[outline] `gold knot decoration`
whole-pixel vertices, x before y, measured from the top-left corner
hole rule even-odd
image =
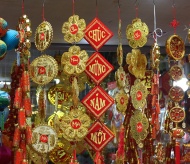
[[[69,141],[80,141],[87,135],[89,126],[90,126],[91,122],[90,117],[86,114],[84,113],[80,110],[75,110],[75,109],[66,114],[62,117],[61,124],[61,128],[63,132],[63,137]]]
[[[129,44],[129,46],[131,46],[133,48],[143,47],[146,44],[147,40],[147,35],[149,34],[149,30],[147,25],[145,23],[141,22],[141,19],[137,18],[135,20],[134,18],[131,25],[130,23],[127,27],[126,32],[126,36],[128,40]]]
[[[136,142],[141,149],[143,146],[142,140],[144,140],[147,136],[148,133],[147,130],[149,127],[149,123],[147,118],[146,115],[139,110],[135,110],[134,114],[132,117],[131,115],[130,124],[132,137],[136,140]]]
[[[145,55],[143,53],[142,55],[139,49],[132,49],[132,52],[127,54],[126,61],[126,62],[129,66],[128,67],[129,72],[135,76],[137,78],[144,78],[146,70],[147,60]]]
[[[68,22],[65,22],[62,27],[62,32],[64,35],[64,40],[69,43],[73,43],[78,42],[82,40],[85,34],[84,35],[84,31],[86,28],[86,24],[84,19],[79,19],[79,16],[78,15],[74,15],[70,17],[69,16]]]
[[[147,88],[146,87],[144,83],[145,82],[143,82],[138,79],[136,79],[133,86],[131,88],[130,97],[131,95],[132,103],[135,109],[143,109],[145,107],[146,103],[146,98],[148,94]]]
[[[73,73],[79,74],[83,72],[86,68],[86,63],[88,59],[88,55],[86,51],[84,50],[81,51],[81,50],[79,46],[72,46],[70,47],[68,52],[64,52],[61,59],[61,63],[64,65],[64,69],[63,69],[65,73],[70,74],[75,74]]]

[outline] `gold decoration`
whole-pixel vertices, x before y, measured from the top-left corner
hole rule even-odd
[[[70,110],[74,109],[81,110],[83,112],[87,111],[86,110],[85,106],[81,103],[79,101],[77,106],[74,106],[72,101],[68,101],[70,102],[65,102],[62,104],[61,111],[65,113],[69,113]]]
[[[148,94],[147,88],[146,87],[144,83],[145,82],[142,82],[138,79],[136,79],[133,86],[131,86],[131,90],[130,94],[132,101],[132,103],[135,109],[143,109],[145,107],[146,103],[146,98]]]
[[[185,45],[181,37],[177,35],[173,35],[169,37],[166,42],[166,51],[169,56],[176,60],[179,60],[183,58],[185,53]]]
[[[88,59],[88,55],[86,51],[84,50],[81,51],[79,46],[72,46],[70,47],[68,52],[64,52],[62,56],[61,61],[64,66],[64,72],[70,75],[71,74],[77,73],[78,74],[82,73],[86,68],[86,63]]]
[[[71,97],[71,92],[66,92],[65,89],[67,87],[62,84],[58,84],[54,86],[53,85],[50,89],[49,87],[48,94],[48,99],[52,105],[55,105],[56,92],[57,92],[58,106],[56,107],[61,108],[62,104],[64,101],[68,101]]]
[[[87,135],[88,131],[88,129],[89,125],[90,127],[91,121],[88,115],[79,110],[74,109],[64,116],[61,121],[61,128],[63,132],[63,137],[69,141],[80,141]]]
[[[119,67],[115,73],[115,77],[117,84],[118,88],[124,88],[126,84],[126,74],[123,68],[124,67]]]
[[[132,49],[132,52],[127,54],[126,61],[126,62],[129,66],[128,67],[129,72],[135,76],[137,78],[144,78],[146,70],[147,60],[145,55],[143,53],[142,55],[139,49]]]
[[[159,162],[163,163],[165,160],[165,151],[166,151],[163,145],[161,145],[163,144],[159,142],[157,145],[155,150],[156,158]]]
[[[33,129],[32,134],[32,146],[34,150],[40,153],[47,153],[54,149],[57,143],[57,135],[54,129],[51,127],[50,126],[41,124],[41,125],[38,126]]]
[[[58,65],[56,61],[52,56],[46,55],[41,55],[41,56],[34,59],[30,65],[29,70],[30,77],[33,81],[34,82],[40,85],[44,85],[48,83],[54,79],[57,75],[58,71]]]
[[[128,100],[128,95],[122,90],[120,90],[116,95],[115,97],[117,110],[122,113],[125,114],[126,108],[127,110]]]
[[[170,89],[168,94],[172,101],[178,102],[181,101],[184,97],[184,92],[182,88],[178,86],[175,86]]]
[[[182,79],[183,72],[181,67],[177,65],[174,65],[170,68],[169,73],[169,74],[172,79],[172,80],[177,81],[181,79]]]
[[[143,139],[144,140],[146,138],[148,133],[147,130],[149,127],[149,123],[147,118],[146,115],[139,110],[135,110],[134,114],[132,117],[131,115],[130,124],[132,137],[136,140],[136,143],[141,145]]]
[[[128,25],[126,31],[126,35],[130,46],[133,48],[143,47],[146,44],[147,40],[147,35],[149,34],[149,30],[147,25],[145,23],[141,22],[141,19],[137,18],[135,19],[133,19],[132,24]]]
[[[64,149],[65,147],[65,146],[62,142],[58,142],[55,148],[49,153],[49,157],[52,162],[58,164],[68,164],[71,158],[69,154],[66,153]]]
[[[119,65],[122,66],[123,62],[123,53],[122,44],[120,43],[117,48],[117,60]]]
[[[184,109],[178,106],[173,107],[171,110],[170,108],[169,115],[169,116],[172,122],[178,123],[183,121],[185,117],[185,113]]]
[[[86,28],[86,24],[84,19],[79,19],[79,16],[78,15],[74,15],[70,17],[69,16],[68,22],[65,22],[62,27],[62,32],[64,35],[64,40],[69,43],[73,43],[78,42],[82,40],[85,34],[84,35],[84,31]]]
[[[44,21],[37,27],[35,35],[35,43],[36,47],[39,51],[43,51],[49,47],[52,41],[53,37],[53,29],[50,23],[46,21]]]
[[[160,48],[157,43],[153,43],[155,44],[152,46],[151,52],[150,50],[151,56],[151,65],[153,69],[157,69],[158,70],[159,69],[160,59],[159,61],[160,55]]]

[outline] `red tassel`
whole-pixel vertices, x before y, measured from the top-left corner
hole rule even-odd
[[[20,87],[16,89],[15,94],[14,103],[14,107],[18,109],[21,108],[22,95],[22,91]]]
[[[23,150],[22,149],[18,149],[17,151],[16,149],[14,160],[14,164],[21,164],[21,163],[23,160]]]
[[[180,144],[181,143],[177,142],[175,144],[175,164],[180,164]]]
[[[15,128],[13,140],[13,145],[14,147],[18,147],[20,142],[21,137],[21,133],[19,127],[18,126]]]
[[[26,142],[28,145],[32,144],[32,132],[31,127],[27,125],[26,130]]]
[[[22,81],[21,79],[22,83],[22,88],[24,92],[29,92],[30,90],[30,82],[29,75],[28,71],[24,71],[22,74]]]
[[[157,95],[153,95],[152,100],[152,107],[154,107],[156,105]]]
[[[26,114],[27,117],[30,117],[32,114],[31,101],[29,97],[25,96],[23,103],[23,104]]]
[[[79,164],[78,160],[77,162],[76,154],[76,150],[74,148],[73,152],[73,156],[71,160],[70,164]]]
[[[25,111],[22,107],[18,112],[18,122],[20,129],[26,129],[26,120]]]
[[[117,160],[123,161],[124,162],[125,155],[124,144],[125,146],[124,139],[124,134],[125,128],[124,130],[123,124],[120,129],[119,138],[118,149],[116,155]]]
[[[104,161],[103,157],[102,157],[100,152],[96,152],[95,159],[94,160],[94,164],[104,164]]]

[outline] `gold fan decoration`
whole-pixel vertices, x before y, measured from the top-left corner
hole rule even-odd
[[[149,127],[149,122],[146,116],[143,112],[139,110],[135,110],[134,114],[132,117],[131,115],[130,124],[132,137],[136,140],[136,142],[141,149],[143,146],[143,145],[142,141],[146,138],[148,133],[147,130]]]
[[[78,15],[74,15],[70,17],[69,16],[68,22],[65,22],[62,27],[62,32],[64,36],[64,40],[69,43],[73,43],[78,42],[82,40],[85,34],[84,35],[84,31],[86,28],[86,24],[84,19],[79,19],[79,16]]]
[[[126,62],[129,66],[128,67],[129,72],[135,76],[137,78],[144,78],[146,70],[147,60],[145,55],[143,53],[142,55],[139,49],[132,49],[132,52],[127,54],[126,61]]]
[[[87,135],[89,126],[90,126],[91,122],[91,121],[88,115],[79,110],[76,110],[74,109],[64,116],[61,121],[61,128],[63,132],[63,137],[69,141],[80,141]]]
[[[120,90],[116,95],[115,97],[117,110],[122,113],[125,114],[126,108],[127,110],[128,100],[128,95],[123,91],[125,90]]]
[[[146,87],[144,83],[145,82],[143,82],[138,79],[136,79],[133,86],[131,88],[130,97],[131,95],[132,103],[135,109],[143,109],[145,107],[146,103],[146,98],[148,94],[147,88]]]
[[[142,19],[137,18],[135,19],[133,19],[132,24],[128,25],[126,31],[126,35],[130,46],[133,48],[143,47],[146,44],[147,40],[147,35],[149,34],[149,30],[147,25],[140,20]]]
[[[64,52],[62,56],[61,61],[62,65],[64,65],[64,72],[70,75],[75,73],[78,74],[82,73],[85,69],[86,67],[86,63],[88,59],[88,55],[86,51],[84,50],[81,51],[81,50],[79,46],[72,46],[70,47],[68,52]]]

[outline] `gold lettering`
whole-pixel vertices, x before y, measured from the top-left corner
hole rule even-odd
[[[89,37],[95,41],[97,42],[106,37],[106,35],[105,31],[100,30],[100,27],[97,28],[99,29],[92,30],[88,32]]]
[[[96,97],[90,100],[90,105],[95,109],[98,111],[102,109],[105,105],[105,100],[103,100],[103,99],[98,97],[98,94],[96,94]]]
[[[61,151],[57,151],[59,152],[57,153],[60,159],[66,154],[64,151],[65,150],[59,150]]]
[[[97,135],[96,137],[97,133],[96,131],[95,133],[91,133],[91,140],[97,144]]]
[[[97,62],[99,61],[95,60],[95,63],[89,66],[89,71],[95,75],[98,76],[102,75],[101,74],[106,72],[106,68],[105,65],[103,65]]]
[[[93,133],[91,133],[91,140],[97,144],[99,145],[103,143],[101,142],[104,142],[106,139],[106,133],[104,133],[101,129],[100,131]]]

